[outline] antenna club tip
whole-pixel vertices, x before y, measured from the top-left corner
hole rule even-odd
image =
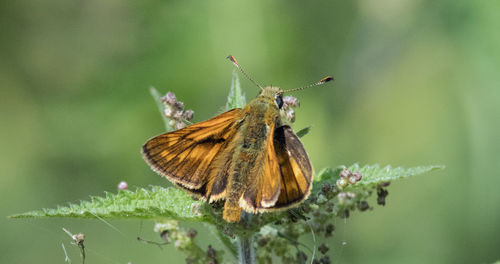
[[[235,56],[229,55],[228,54],[227,59],[228,59],[236,65],[238,66],[238,63],[234,57]]]
[[[333,76],[328,76],[324,78],[319,81],[319,83],[322,83],[320,84],[335,80]]]

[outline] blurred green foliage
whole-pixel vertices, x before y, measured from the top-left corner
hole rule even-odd
[[[402,181],[393,185],[385,207],[338,222],[333,239],[329,240],[331,258],[337,263],[490,263],[500,258],[499,162],[500,70],[500,3],[496,1],[365,0],[357,1],[77,1],[27,1],[0,2],[0,179],[1,211],[3,216],[83,199],[115,190],[119,181],[126,180],[130,186],[168,185],[167,181],[154,174],[141,159],[139,149],[144,142],[165,129],[148,91],[151,85],[164,92],[171,90],[195,113],[195,121],[207,119],[224,108],[233,66],[223,58],[229,54],[235,55],[242,66],[260,83],[292,88],[312,82],[328,74],[336,76],[335,84],[295,93],[301,100],[294,129],[314,125],[303,142],[316,169],[355,162],[412,166],[420,164],[445,164],[448,168],[438,176],[424,176]],[[75,264],[80,252],[72,247],[61,227],[86,234],[87,263],[164,263],[183,259],[171,246],[163,250],[135,241],[137,235],[153,239],[152,222],[112,221],[119,232],[102,222],[87,220],[13,221],[3,217],[1,221],[0,259],[2,263],[51,263],[64,261],[62,241]],[[241,80],[249,99],[259,92],[250,82]],[[209,231],[199,235],[209,237]]]

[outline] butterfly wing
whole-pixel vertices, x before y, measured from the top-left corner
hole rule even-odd
[[[281,182],[280,193],[278,198],[272,209],[282,209],[294,206],[306,199],[310,193],[312,186],[313,170],[307,154],[300,141],[289,126],[281,126],[275,130],[274,141],[274,145],[276,150],[276,154],[280,169]]]
[[[269,135],[267,135],[267,140],[265,148],[265,152],[261,152],[255,163],[254,172],[250,180],[251,184],[249,184],[245,192],[240,200],[240,205],[245,211],[255,213],[261,209],[273,206],[276,202],[279,196],[281,179],[279,176],[280,174],[280,169],[275,151],[275,147],[273,142],[274,132],[274,126],[269,129]]]
[[[251,188],[246,191],[240,202],[245,211],[256,213],[257,212],[265,212],[288,208],[296,205],[307,198],[310,193],[312,185],[313,170],[307,155],[300,141],[289,126],[283,126],[274,130],[266,149],[265,164],[254,180],[256,188]]]
[[[207,198],[211,196],[220,196],[225,190],[227,179],[220,179],[227,176],[227,164],[231,162],[231,155],[229,155],[232,151],[228,148],[238,126],[241,109],[234,109],[206,121],[191,125],[179,130],[160,135],[149,140],[142,148],[143,158],[150,165],[152,169],[172,182],[200,196]]]

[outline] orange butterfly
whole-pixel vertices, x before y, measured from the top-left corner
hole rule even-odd
[[[226,112],[206,121],[191,125],[179,130],[160,135],[149,140],[142,148],[143,157],[152,169],[172,182],[200,198],[211,203],[225,198],[223,217],[228,222],[240,222],[241,211],[256,213],[284,209],[297,205],[308,197],[312,186],[313,170],[307,155],[300,141],[289,126],[281,124],[280,111],[283,104],[282,94],[293,90],[284,91],[277,87],[261,87],[261,93],[242,109],[238,108]],[[327,77],[312,85],[319,85],[334,79]],[[233,57],[227,57],[248,77]]]

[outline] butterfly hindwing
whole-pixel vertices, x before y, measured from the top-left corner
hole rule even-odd
[[[306,152],[303,147],[300,141],[289,126],[281,126],[273,131],[270,137],[266,150],[264,165],[253,181],[256,188],[251,188],[246,191],[243,197],[242,207],[247,211],[252,212],[261,212],[272,211],[292,207],[307,198],[311,190],[312,184],[313,171]]]
[[[149,140],[142,148],[143,156],[147,163],[157,172],[176,184],[200,196],[210,197],[211,188],[217,187],[215,194],[219,194],[223,192],[225,188],[224,179],[219,178],[227,176],[223,170],[224,166],[221,167],[221,162],[231,162],[227,154],[233,152],[228,149],[229,143],[234,135],[238,124],[238,119],[241,109],[234,109],[208,120],[188,126],[182,129],[160,135]],[[218,181],[218,185],[213,184]]]
[[[274,141],[274,145],[278,162],[280,167],[281,185],[280,193],[278,198],[272,209],[281,209],[291,207],[306,199],[310,193],[312,185],[313,174],[313,170],[305,150],[301,142],[289,126],[281,126],[275,130]]]
[[[270,131],[266,137],[267,138],[266,142],[265,151],[261,152],[256,161],[254,172],[255,176],[251,177],[251,184],[248,184],[248,188],[241,199],[240,204],[246,211],[256,213],[262,208],[272,207],[276,202],[278,198],[280,190],[280,168],[277,159],[273,142],[274,132],[274,125],[268,130]]]

